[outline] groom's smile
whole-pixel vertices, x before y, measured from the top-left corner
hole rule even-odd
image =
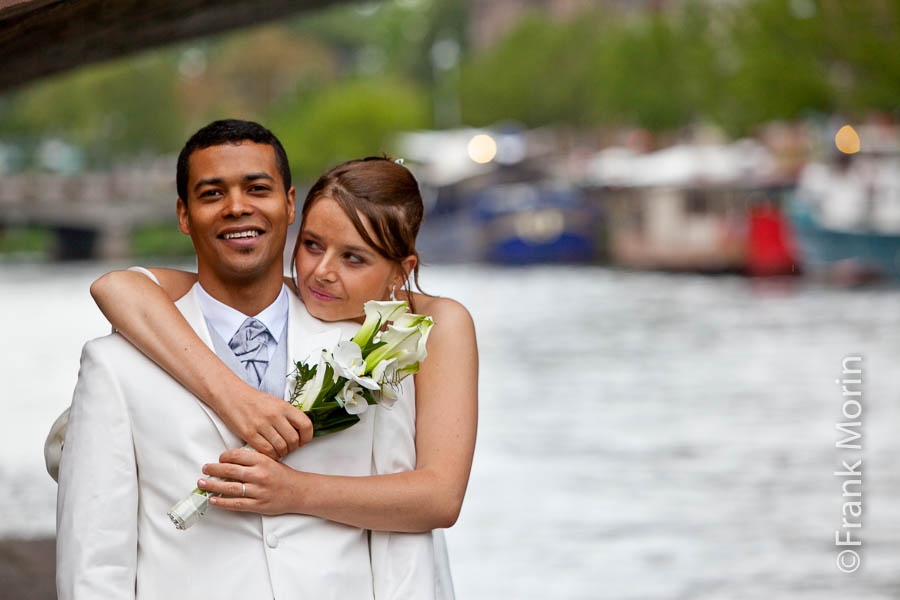
[[[178,200],[179,228],[191,237],[198,257],[198,274],[205,289],[236,284],[245,285],[258,279],[281,281],[283,270],[283,252],[288,225],[294,221],[294,190],[285,191],[272,146],[246,141],[236,144],[222,144],[196,150],[189,156],[188,200]],[[215,295],[214,289],[207,290]]]
[[[260,227],[253,225],[247,225],[249,226],[229,227],[220,232],[217,237],[227,242],[228,246],[240,250],[251,250],[257,246],[261,236],[266,235],[266,231]]]

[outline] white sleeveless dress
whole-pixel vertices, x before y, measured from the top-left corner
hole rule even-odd
[[[454,600],[454,594],[445,539],[442,529],[421,533],[407,533],[380,531],[371,531],[370,548],[376,599]],[[390,410],[379,406],[370,408],[376,410],[373,440],[373,474],[387,474],[413,470],[416,465],[415,430],[415,386],[413,377],[407,377],[402,383],[401,395]]]

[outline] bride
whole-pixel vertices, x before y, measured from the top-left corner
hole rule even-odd
[[[455,524],[465,494],[474,451],[477,417],[477,351],[473,321],[463,305],[451,300],[412,291],[411,280],[418,287],[418,256],[414,244],[424,212],[416,180],[405,167],[385,158],[368,158],[340,164],[322,175],[311,188],[302,207],[302,221],[292,262],[293,280],[288,283],[311,315],[325,322],[362,321],[364,302],[392,297],[409,302],[412,312],[433,316],[435,324],[428,342],[428,356],[414,378],[405,379],[401,397],[391,410],[376,407],[372,477],[345,477],[296,471],[275,460],[312,440],[312,427],[304,414],[280,399],[266,394],[241,381],[201,340],[173,304],[198,281],[195,273],[164,269],[113,271],[93,283],[91,293],[105,316],[120,333],[215,411],[230,429],[260,452],[228,451],[202,469],[205,475],[233,480],[200,479],[197,486],[223,496],[210,499],[220,509],[267,514],[302,513],[370,530],[372,569],[388,572],[375,587],[376,597],[447,598],[453,595],[443,538],[431,531]],[[423,567],[422,556],[435,556]]]

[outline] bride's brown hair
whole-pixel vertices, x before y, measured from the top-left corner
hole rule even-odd
[[[366,157],[337,165],[321,175],[308,192],[301,211],[301,219],[305,219],[314,203],[321,198],[331,198],[342,208],[363,240],[383,257],[399,265],[404,258],[413,255],[418,258],[415,241],[424,217],[423,204],[417,181],[408,169],[388,158],[378,157]],[[416,288],[421,292],[418,280],[419,264],[418,259],[412,274],[407,273],[405,288],[412,300],[410,278],[414,281]],[[303,229],[302,221],[291,263],[291,271],[295,284],[299,288],[296,276],[296,255]],[[367,231],[360,214],[364,215],[371,224],[375,239]]]

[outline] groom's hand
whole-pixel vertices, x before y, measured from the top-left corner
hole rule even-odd
[[[282,458],[295,449],[309,442],[313,436],[313,427],[308,417],[302,412],[283,400],[256,390],[248,386],[245,393],[235,396],[233,400],[220,407],[217,411],[227,426],[231,430],[259,452],[274,459]]]
[[[303,474],[279,462],[261,454],[244,449],[231,449],[219,456],[220,462],[208,464],[203,467],[203,474],[231,481],[220,481],[209,479],[198,479],[198,488],[223,496],[210,498],[210,503],[218,507],[230,510],[253,512],[268,515],[275,515],[293,512],[291,502],[297,498],[298,480]]]

